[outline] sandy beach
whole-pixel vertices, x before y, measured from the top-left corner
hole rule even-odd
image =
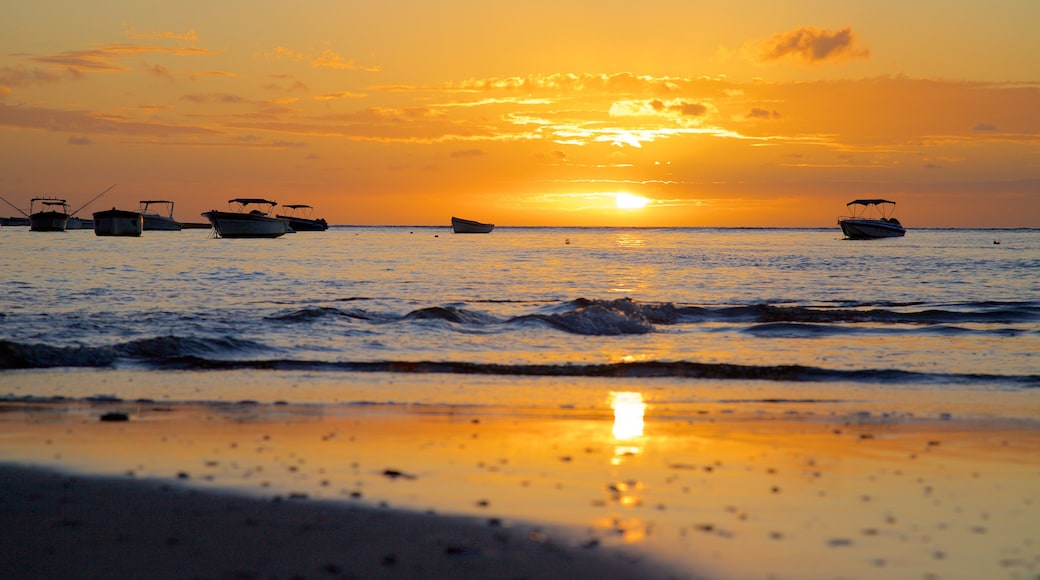
[[[965,414],[966,404],[932,406],[907,394],[902,413],[885,412],[880,402],[815,400],[807,392],[790,399],[747,398],[698,404],[695,410],[654,406],[652,396],[605,408],[478,407],[406,405],[294,405],[253,401],[197,404],[99,399],[9,400],[0,405],[0,481],[0,561],[18,577],[187,578],[395,577],[510,578],[820,578],[849,577],[1034,578],[1040,568],[1040,437],[1032,392],[995,393],[989,404],[1004,406],[1004,415]]]
[[[0,466],[0,552],[6,578],[561,578],[571,577],[626,578],[669,577],[661,567],[622,554],[559,544],[534,530],[506,529],[495,521],[445,517],[385,509],[353,507],[292,497],[263,500],[210,492],[204,493],[161,482],[75,476],[48,471]]]

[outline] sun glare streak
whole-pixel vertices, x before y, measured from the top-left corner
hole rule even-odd
[[[645,197],[623,192],[615,193],[615,203],[617,208],[622,209],[640,209],[646,206],[651,200]]]

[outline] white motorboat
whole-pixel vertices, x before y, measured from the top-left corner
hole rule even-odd
[[[489,233],[494,229],[494,224],[483,223],[475,221],[460,218],[452,216],[451,220],[454,233]]]
[[[66,231],[69,219],[69,205],[65,199],[36,197],[31,199],[29,216],[30,224],[30,231]]]
[[[896,202],[880,199],[857,199],[846,204],[851,215],[838,218],[838,223],[846,239],[872,239],[896,237],[903,237],[907,231],[896,218],[891,216]]]
[[[139,211],[143,216],[144,230],[173,231],[180,231],[184,225],[173,218],[174,202],[167,200],[141,200]],[[152,205],[163,207],[162,213],[150,208]]]
[[[328,224],[324,218],[313,218],[313,206],[302,204],[289,204],[281,206],[290,210],[289,214],[285,215],[277,215],[276,217],[287,220],[292,230],[297,232],[304,231],[324,231],[328,229]]]
[[[209,220],[215,233],[222,238],[274,238],[282,236],[290,230],[288,220],[269,215],[278,202],[257,198],[236,198],[229,200],[230,211],[223,211],[213,210],[200,214]]]
[[[144,228],[144,219],[142,213],[113,208],[110,210],[106,210],[93,213],[93,228],[96,236],[130,236],[137,237],[141,235]]]

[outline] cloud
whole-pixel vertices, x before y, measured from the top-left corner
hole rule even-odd
[[[353,59],[345,59],[340,55],[330,49],[326,49],[311,60],[311,65],[316,68],[331,68],[345,70],[361,70],[369,72],[378,72],[380,67],[364,66],[358,65]]]
[[[973,129],[974,131],[987,132],[998,131],[998,127],[990,123],[980,122],[975,125]]]
[[[145,64],[143,67],[145,71],[157,77],[170,81],[174,80],[173,74],[165,67],[161,65],[149,65]]]
[[[707,110],[707,106],[697,103],[682,102],[678,107],[678,109],[683,116],[702,116],[706,114]]]
[[[839,30],[823,30],[812,27],[804,27],[794,30],[777,34],[762,43],[759,50],[758,59],[764,62],[789,58],[798,59],[811,63],[842,60],[850,58],[869,58],[869,48],[855,48],[856,37],[849,26]]]
[[[668,116],[684,116],[703,117],[708,113],[708,106],[703,104],[690,102],[683,100],[663,101],[658,99],[650,100],[624,100],[613,103],[610,108],[610,116],[615,117],[663,115]]]
[[[362,66],[352,59],[347,59],[332,49],[326,49],[317,54],[311,53],[302,53],[283,46],[277,46],[271,51],[260,54],[263,59],[279,61],[284,60],[309,62],[313,68],[330,68],[344,70],[359,70],[369,72],[379,72],[380,66]]]
[[[239,95],[216,93],[212,94],[187,94],[182,96],[180,100],[198,104],[206,104],[210,103],[223,104],[244,104],[250,102]]]
[[[683,91],[680,84],[689,79],[658,78],[627,73],[601,74],[590,74],[558,73],[545,75],[539,74],[510,77],[496,77],[481,79],[471,79],[455,84],[450,87],[460,91],[477,92],[499,90],[531,92],[582,92],[625,93],[642,92],[664,96],[677,94]],[[399,86],[392,89],[402,90]]]
[[[133,39],[166,39],[177,40],[195,45],[198,41],[198,37],[194,29],[189,30],[183,34],[168,32],[155,31],[144,33],[139,33],[133,25],[124,25],[126,37]]]
[[[70,71],[81,73],[86,72],[117,72],[129,70],[127,66],[120,64],[119,60],[126,57],[155,53],[183,56],[214,55],[214,51],[193,47],[166,47],[151,45],[112,43],[97,46],[91,49],[67,51],[55,54],[31,58],[29,60],[37,63],[66,68]]]
[[[12,106],[0,104],[0,127],[5,127],[87,134],[117,134],[125,136],[138,135],[165,137],[173,135],[200,135],[217,134],[216,131],[200,127],[184,126],[135,121],[110,115],[104,115],[87,111],[68,111],[37,107]]]
[[[775,110],[771,111],[764,109],[755,107],[745,116],[748,118],[761,119],[765,120],[774,119],[779,119],[781,116],[779,112]]]
[[[74,75],[66,74],[61,74],[36,67],[30,68],[22,66],[17,66],[13,67],[0,67],[0,96],[10,93],[11,87],[21,87],[43,85],[55,83]]]
[[[337,92],[335,93],[330,93],[314,96],[313,98],[317,100],[327,100],[350,99],[365,98],[367,95],[362,93],[344,92]]]
[[[95,144],[91,139],[83,136],[70,136],[67,141],[68,145],[83,146],[87,146]]]
[[[463,150],[454,151],[450,153],[450,157],[454,158],[477,157],[485,155],[485,152],[479,149],[469,149]]]

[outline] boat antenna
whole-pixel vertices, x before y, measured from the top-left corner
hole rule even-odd
[[[1,197],[0,198],[0,199],[15,209],[20,213],[29,218],[29,214],[24,211],[13,204],[7,200]]]
[[[116,186],[115,183],[108,188],[97,195],[85,204],[72,213],[71,216],[74,216],[106,193]]]

